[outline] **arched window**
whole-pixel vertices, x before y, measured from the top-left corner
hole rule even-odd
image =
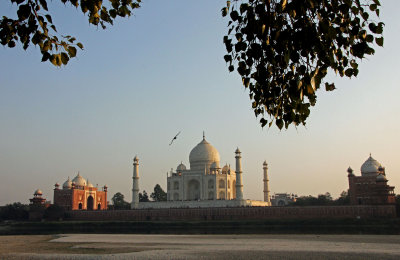
[[[220,181],[219,179],[219,188],[225,188],[225,181],[221,179]]]
[[[215,192],[211,191],[208,193],[208,198],[209,200],[213,200],[214,198],[214,193]]]
[[[179,183],[180,182],[176,181],[174,183],[174,190],[179,190]]]
[[[80,204],[78,206],[80,211],[82,208],[82,203],[78,203]]]
[[[200,183],[198,180],[194,179],[193,179],[188,182],[187,188],[187,190],[185,186],[186,194],[186,199],[189,200],[199,200],[200,198]]]
[[[208,183],[208,187],[209,189],[213,189],[214,187],[214,181],[213,180],[209,180]]]
[[[221,191],[219,194],[219,199],[224,200],[225,198],[225,192]]]
[[[179,201],[179,193],[174,193],[173,198],[173,200],[177,201],[178,199]]]
[[[100,210],[101,210],[101,204],[98,204],[97,209]]]

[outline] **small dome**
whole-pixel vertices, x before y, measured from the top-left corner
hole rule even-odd
[[[220,160],[220,156],[218,151],[216,148],[206,141],[204,137],[203,136],[203,140],[196,146],[192,149],[189,155],[190,167],[193,170],[204,170],[205,165],[207,169],[211,164],[213,162],[219,162]]]
[[[41,190],[39,189],[38,189],[34,192],[34,196],[41,196],[43,194]]]
[[[89,182],[89,178],[87,181],[87,187],[94,187],[92,183]]]
[[[361,169],[361,174],[364,175],[377,175],[379,172],[379,167],[382,165],[377,161],[370,155],[368,159],[362,164]]]
[[[213,162],[210,167],[212,169],[220,169],[220,167],[219,162]]]
[[[348,172],[348,176],[354,176],[353,169],[350,167],[348,167],[347,172]]]
[[[86,180],[81,176],[79,172],[78,171],[78,175],[71,181],[75,183],[75,186],[82,186],[80,187],[86,186]]]
[[[71,189],[72,185],[72,183],[69,177],[68,178],[64,183],[63,185],[63,189]]]
[[[380,181],[382,182],[387,180],[385,176],[386,175],[380,174],[379,174],[376,179],[377,182],[381,182]]]
[[[185,165],[181,162],[177,167],[176,171],[178,172],[183,171],[187,169]]]
[[[229,167],[227,163],[222,169],[222,173],[224,174],[228,174],[227,173],[230,167]]]

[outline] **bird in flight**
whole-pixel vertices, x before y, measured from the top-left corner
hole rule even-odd
[[[173,145],[171,144],[175,141],[173,140],[176,140],[178,136],[181,132],[180,130],[171,141],[169,145]]]

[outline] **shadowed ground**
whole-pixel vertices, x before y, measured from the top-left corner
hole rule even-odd
[[[145,259],[322,259],[400,259],[400,236],[381,235],[134,235],[126,234],[122,235],[112,234],[73,234],[65,235],[0,236],[0,259]]]

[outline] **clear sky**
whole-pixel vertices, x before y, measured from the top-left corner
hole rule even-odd
[[[350,166],[359,174],[361,165],[370,154],[385,166],[390,185],[396,186],[395,193],[400,190],[400,128],[399,31],[398,12],[400,4],[397,0],[382,1],[381,17],[386,25],[384,31],[385,43],[383,48],[377,49],[376,54],[361,63],[359,76],[350,80],[332,76],[338,89],[332,92],[319,91],[317,104],[313,109],[305,127],[301,126],[280,131],[275,128],[261,128],[251,109],[251,102],[236,73],[229,73],[223,58],[226,50],[221,40],[226,32],[227,21],[221,17],[220,10],[226,1],[189,1],[185,0],[153,1],[146,0],[133,17],[119,20],[105,31],[90,25],[79,11],[50,0],[49,6],[59,33],[75,35],[86,47],[66,66],[57,68],[49,63],[40,63],[40,52],[32,45],[26,52],[19,48],[0,48],[0,205],[17,201],[28,203],[35,189],[42,189],[46,198],[53,201],[53,189],[56,182],[63,183],[69,175],[72,179],[79,172],[93,183],[109,186],[109,199],[117,192],[122,192],[131,202],[132,159],[136,154],[140,160],[140,189],[150,193],[157,182],[166,190],[166,172],[178,165],[181,161],[189,167],[189,152],[202,140],[202,130],[206,132],[206,139],[219,150],[222,164],[229,163],[234,166],[234,152],[237,146],[242,151],[243,177],[245,198],[262,200],[262,164],[265,159],[269,165],[270,187],[272,193],[287,192],[303,195],[317,195],[328,191],[335,197],[348,188],[346,169]],[[16,9],[2,0],[0,4],[1,15],[11,14]],[[169,146],[170,139],[179,131],[183,131],[174,144]]]

